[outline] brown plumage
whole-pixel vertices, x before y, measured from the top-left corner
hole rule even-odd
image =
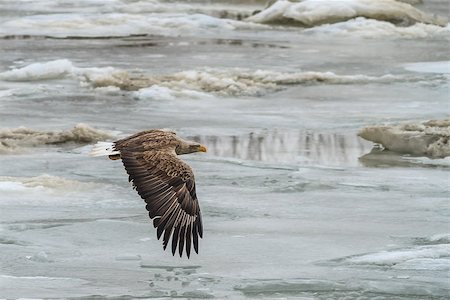
[[[198,253],[198,239],[202,238],[203,232],[201,214],[196,192],[194,175],[190,166],[178,158],[177,155],[199,152],[206,152],[206,148],[198,143],[186,141],[176,136],[174,132],[159,130],[148,130],[133,135],[115,142],[111,145],[102,142],[93,150],[92,155],[108,155],[112,160],[121,159],[129,176],[129,180],[138,193],[145,201],[149,216],[153,221],[153,225],[157,230],[158,240],[162,237],[164,250],[170,243],[173,256],[177,248],[181,258],[184,248],[188,259],[190,255],[192,243],[196,253]]]

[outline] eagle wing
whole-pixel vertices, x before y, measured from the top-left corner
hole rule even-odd
[[[174,256],[177,246],[181,258],[184,246],[189,259],[192,243],[197,254],[198,252],[198,237],[202,238],[203,232],[200,209],[196,193],[194,175],[191,168],[173,153],[164,151],[146,151],[142,152],[131,149],[122,148],[120,152],[123,164],[134,187],[147,204],[146,207],[157,231],[157,238],[163,237],[163,248],[165,249],[172,238],[171,247]]]

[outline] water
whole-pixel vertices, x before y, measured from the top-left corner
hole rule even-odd
[[[448,96],[449,26],[416,24],[409,27],[363,18],[305,29],[297,26],[259,24],[240,20],[265,6],[261,1],[75,1],[1,1],[0,6],[0,145],[0,298],[130,299],[134,298],[301,299],[444,299],[449,297],[449,160],[409,156],[381,150],[356,135],[362,127],[385,123],[412,122],[449,117]],[[120,162],[86,156],[96,140],[113,140],[147,128],[173,128],[183,137],[204,142],[210,152],[182,157],[194,168],[204,223],[204,237],[200,242],[200,253],[187,260],[162,251],[141,200],[131,188]],[[446,1],[426,0],[416,8],[443,17],[450,16]]]

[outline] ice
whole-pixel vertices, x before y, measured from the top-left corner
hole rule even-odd
[[[450,132],[450,120],[447,119],[443,120],[432,120],[427,122],[407,123],[398,125],[384,126],[374,126],[364,128],[357,134],[365,139],[382,145],[387,149],[392,151],[420,156],[428,156],[434,158],[442,158],[450,156],[450,146],[449,142]]]
[[[200,70],[184,71],[170,75],[162,76],[145,76],[132,77],[127,73],[116,73],[124,76],[114,76],[99,78],[88,77],[89,82],[95,87],[104,86],[117,86],[125,90],[141,89],[137,94],[138,97],[155,97],[155,93],[159,95],[164,99],[169,99],[173,98],[174,90],[188,96],[198,96],[205,92],[226,96],[227,95],[260,95],[270,91],[275,91],[283,88],[283,85],[317,83],[341,84],[352,83],[381,82],[390,82],[393,80],[402,80],[401,78],[391,75],[387,75],[378,77],[362,75],[337,75],[331,72],[305,72],[289,73],[275,72],[260,70],[255,71],[234,69],[236,70],[222,70],[208,69],[206,70]],[[145,87],[157,85],[147,90]]]
[[[188,13],[192,14],[197,13],[216,17],[234,19],[241,19],[251,14],[254,9],[258,7],[251,3],[244,3],[238,6],[222,1],[207,6],[200,2],[185,3],[169,2],[152,0],[140,1],[126,1],[110,0],[106,1],[90,0],[77,1],[77,3],[61,0],[56,1],[48,0],[43,0],[38,2],[22,0],[27,4],[20,6],[15,5],[15,1],[5,0],[0,5],[3,10],[16,11],[19,15],[30,11],[40,13],[65,13],[69,11],[82,14],[97,13],[101,13],[105,14],[114,12],[132,14],[151,14],[160,13],[164,14],[173,13]]]
[[[397,26],[389,22],[370,19],[359,17],[341,23],[325,24],[315,27],[306,29],[305,32],[319,35],[327,35],[331,34],[335,36],[348,37],[358,37],[374,39],[377,38],[398,38],[411,39],[437,37],[448,38],[450,35],[450,31],[448,27],[443,27],[435,25],[419,23],[406,27]]]
[[[52,61],[33,63],[29,65],[0,73],[0,80],[9,81],[28,81],[49,80],[67,77],[68,76],[78,78],[83,82],[84,80],[103,81],[105,77],[109,78],[119,76],[123,76],[121,71],[116,70],[112,67],[98,68],[81,68],[75,67],[71,61],[67,59],[60,59]],[[106,90],[106,92],[110,92],[110,90]]]
[[[53,79],[62,77],[73,72],[73,63],[66,59],[57,60],[43,63],[34,63],[18,69],[15,69],[1,73],[0,74],[0,80],[19,81],[27,81],[36,80]]]
[[[151,75],[140,73],[136,70],[131,72],[110,67],[99,68],[95,67],[83,68],[74,66],[72,62],[65,59],[41,63],[36,63],[20,68],[0,73],[0,79],[7,81],[29,81],[47,79],[55,79],[67,76],[77,79],[82,85],[92,86],[99,92],[103,91],[108,94],[118,92],[117,88],[128,91],[135,91],[134,96],[139,99],[154,99],[169,100],[182,97],[191,98],[208,98],[212,94],[224,96],[257,96],[287,88],[291,85],[326,84],[356,84],[406,82],[419,82],[425,80],[425,77],[392,75],[371,76],[362,74],[342,75],[331,72],[300,71],[294,72],[283,72],[264,70],[253,70],[238,68],[224,69],[206,68],[202,70],[189,70],[167,75]],[[427,80],[446,81],[441,75],[437,75]]]
[[[26,188],[23,184],[19,182],[7,181],[1,181],[0,184],[0,190],[3,191],[20,191],[26,189]]]
[[[442,26],[447,26],[447,21],[443,18],[437,18],[429,15],[419,10],[408,4],[392,0],[380,0],[376,1],[370,0],[343,0],[339,1],[325,0],[305,0],[298,3],[294,3],[284,0],[280,0],[261,12],[248,18],[247,21],[262,23],[289,23],[293,24],[297,23],[308,26],[315,26],[327,23],[335,23],[349,20],[358,17],[362,17],[384,21],[388,21],[395,24],[410,25],[417,23],[424,23]]]
[[[154,13],[142,14],[113,12],[104,14],[90,13],[82,13],[76,14],[66,13],[26,16],[5,21],[0,24],[0,36],[26,35],[41,36],[49,36],[62,38],[67,37],[117,37],[135,35],[161,35],[165,36],[192,35],[204,33],[211,30],[215,30],[219,32],[238,29],[261,28],[261,25],[240,21],[217,18],[202,14],[168,13]]]
[[[63,289],[67,292],[65,293],[78,294],[77,291],[82,285],[87,283],[87,281],[78,278],[62,277],[38,276],[21,276],[3,275],[0,275],[0,281],[3,289],[10,291],[14,291],[14,298],[35,299],[36,295],[40,295],[40,300],[44,297],[51,297],[56,294],[51,290],[58,289]],[[31,286],[35,295],[29,295],[29,297],[21,297],[20,291]]]
[[[205,98],[212,97],[205,93],[193,90],[188,90],[184,89],[180,90],[174,90],[167,87],[161,86],[155,84],[148,88],[142,88],[137,91],[133,93],[134,97],[138,99],[149,100],[170,100],[178,98],[188,98],[192,99]]]
[[[42,251],[39,252],[33,255],[27,256],[25,257],[28,259],[32,261],[44,263],[48,263],[53,261],[48,257],[48,256],[46,252]]]
[[[427,239],[431,242],[429,243],[446,243],[450,244],[450,233],[440,233],[442,234],[437,234],[433,235]]]
[[[433,136],[448,129],[448,73],[438,65],[448,61],[448,28],[419,22],[408,27],[363,16],[336,23],[309,27],[260,24],[237,20],[264,6],[264,0],[185,1],[7,0],[0,2],[0,77],[0,132],[13,134],[0,142],[8,150],[0,155],[0,298],[78,299],[193,298],[238,299],[448,299],[449,256],[448,211],[450,156],[443,158],[402,154],[377,147],[357,135],[360,128],[410,123],[408,132]],[[172,128],[180,137],[205,143],[209,152],[180,157],[193,168],[204,224],[204,237],[200,242],[199,254],[181,258],[163,250],[141,198],[132,187],[121,162],[87,155],[97,139],[111,141],[149,128]],[[448,15],[448,0],[428,0],[416,7],[430,15]],[[74,124],[89,124],[93,132],[74,134]],[[415,120],[436,120],[423,123]]]
[[[101,140],[109,139],[112,137],[111,134],[105,131],[95,129],[85,124],[79,123],[73,129],[65,131],[43,131],[26,128],[6,129],[0,131],[0,153],[19,153],[23,152],[23,148],[43,146],[46,145],[60,145],[66,143],[76,143],[83,144],[90,143]]]
[[[406,70],[423,73],[438,73],[449,74],[450,72],[450,61],[438,61],[434,62],[423,62],[407,64],[404,66]]]
[[[404,263],[408,263],[412,260],[427,258],[425,259],[435,259],[446,258],[450,256],[450,244],[442,244],[438,245],[421,246],[411,249],[397,250],[387,251],[359,256],[347,259],[347,263],[360,264],[364,264],[371,265],[369,264],[392,266]],[[444,264],[444,266],[450,267],[448,264],[448,260],[440,260],[439,262]]]
[[[0,176],[0,184],[2,184],[2,188],[10,189],[14,190],[18,187],[17,189],[42,187],[50,189],[65,190],[78,190],[86,189],[90,187],[92,188],[96,185],[89,183],[85,183],[60,177],[47,174],[43,174],[35,177],[8,177]]]

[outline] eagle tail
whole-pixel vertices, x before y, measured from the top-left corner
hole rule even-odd
[[[107,156],[112,157],[110,156],[116,157],[120,157],[120,151],[116,150],[114,146],[115,146],[115,144],[111,142],[97,142],[93,147],[90,153],[88,154],[91,156]]]

